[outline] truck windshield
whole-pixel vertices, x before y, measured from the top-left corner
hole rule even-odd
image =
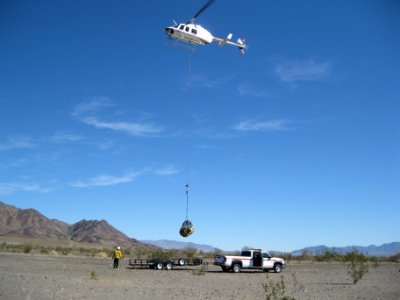
[[[241,256],[250,257],[251,257],[251,251],[242,251]]]

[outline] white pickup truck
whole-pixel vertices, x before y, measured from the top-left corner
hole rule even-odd
[[[214,265],[221,266],[223,272],[227,272],[231,270],[236,273],[240,272],[241,269],[260,269],[266,272],[273,269],[276,273],[280,273],[282,269],[286,267],[284,260],[281,258],[273,257],[267,252],[260,249],[250,249],[242,251],[241,256],[223,256],[219,255],[214,257]]]

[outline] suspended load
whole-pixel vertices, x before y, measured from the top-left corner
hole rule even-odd
[[[179,232],[182,237],[187,237],[192,234],[195,230],[195,228],[192,223],[188,220],[186,219],[182,224],[182,225]]]
[[[192,223],[188,220],[188,216],[189,200],[189,194],[188,196],[189,188],[189,184],[186,184],[186,199],[187,203],[186,208],[186,218],[184,222],[183,222],[179,232],[182,237],[187,237],[192,234],[195,230],[195,228]]]

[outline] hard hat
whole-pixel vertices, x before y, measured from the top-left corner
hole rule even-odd
[[[117,246],[116,249],[119,250],[120,250],[120,246]]]

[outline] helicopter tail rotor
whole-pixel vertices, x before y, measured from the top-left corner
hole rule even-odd
[[[239,48],[241,54],[246,54],[244,53],[248,50],[248,46],[246,44],[246,39],[244,38],[238,38],[237,40],[237,44],[241,45],[237,47]]]

